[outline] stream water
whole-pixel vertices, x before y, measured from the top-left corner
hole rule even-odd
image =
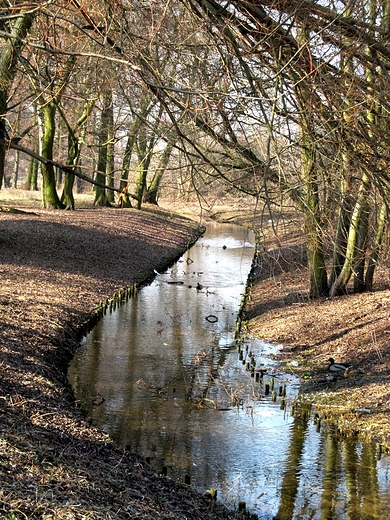
[[[236,507],[241,500],[261,519],[390,519],[390,466],[386,458],[379,459],[374,448],[320,433],[308,413],[291,414],[290,409],[299,389],[298,381],[290,374],[281,372],[273,358],[280,347],[247,337],[240,346],[241,356],[233,338],[239,306],[253,256],[253,236],[248,230],[234,225],[210,223],[204,236],[168,272],[157,274],[152,284],[141,289],[136,297],[104,317],[83,342],[69,369],[69,378],[77,398],[93,422],[106,430],[116,443],[145,458],[156,471],[187,482],[201,491],[217,488],[218,499]],[[255,374],[251,370],[253,357],[256,363]]]

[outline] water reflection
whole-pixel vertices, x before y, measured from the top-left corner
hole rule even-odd
[[[298,390],[294,377],[279,372],[270,356],[278,348],[249,338],[240,359],[232,336],[242,293],[253,255],[252,237],[245,228],[214,224],[209,226],[207,234],[171,269],[160,275],[134,299],[103,319],[87,337],[69,372],[75,394],[94,422],[105,429],[117,443],[148,459],[157,472],[166,468],[170,477],[188,480],[200,490],[218,488],[218,498],[234,505],[241,499],[263,519],[387,518],[384,506],[390,498],[387,462],[379,468],[371,448],[341,441],[337,437],[320,435],[307,413],[289,414],[289,407]],[[253,354],[258,368],[267,369],[262,380],[252,376],[245,366]],[[274,383],[277,395],[279,388],[287,387],[287,406],[280,396],[265,395],[265,385]]]
[[[389,491],[389,478],[388,471],[378,471],[375,446],[359,444],[355,439],[341,439],[336,434],[318,435],[310,435],[310,415],[306,413],[299,413],[295,416],[291,432],[290,445],[285,464],[280,492],[280,501],[276,518],[280,520],[305,519],[379,519],[390,518],[388,509]],[[388,460],[385,463],[388,468]]]

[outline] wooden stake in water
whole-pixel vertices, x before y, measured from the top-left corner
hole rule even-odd
[[[239,501],[238,506],[238,510],[241,511],[245,511],[246,509],[246,502],[244,501]]]

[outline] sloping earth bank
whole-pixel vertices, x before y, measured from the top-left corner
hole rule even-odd
[[[36,518],[47,519],[117,519],[131,518],[154,519],[221,519],[236,518],[235,514],[184,485],[154,474],[139,460],[127,452],[117,449],[103,432],[89,425],[74,405],[66,380],[67,366],[79,342],[81,331],[96,306],[122,289],[151,278],[154,270],[163,270],[177,258],[199,234],[199,227],[195,223],[160,210],[144,210],[94,209],[69,212],[34,210],[35,214],[16,214],[0,211],[0,454],[0,517],[10,519]]]

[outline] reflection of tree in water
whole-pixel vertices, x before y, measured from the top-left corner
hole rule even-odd
[[[288,520],[293,518],[295,503],[299,486],[299,480],[300,468],[304,445],[305,437],[308,426],[308,421],[310,414],[310,410],[303,409],[295,414],[293,423],[291,439],[289,451],[286,461],[286,469],[283,476],[283,480],[281,488],[281,496],[279,509],[276,518],[280,520]]]
[[[348,520],[358,519],[363,520],[384,518],[380,508],[376,455],[374,446],[359,444],[356,439],[341,439],[334,433],[327,433],[322,439],[317,461],[322,467],[322,480],[320,510],[320,518],[324,520],[344,518]],[[275,517],[279,520],[285,520],[313,518],[313,511],[318,510],[318,505],[310,500],[310,495],[305,502],[299,504],[299,516],[297,503],[305,441],[310,413],[306,410],[301,410],[295,415],[291,434],[291,441],[281,488],[281,493],[279,509]]]
[[[379,494],[375,450],[372,445],[366,445],[360,446],[355,442],[343,442],[343,450],[345,458],[345,463],[346,479],[348,492],[347,515],[348,518],[373,519],[380,519],[384,518],[379,509]]]
[[[335,503],[334,499],[336,492],[337,485],[336,468],[340,467],[340,454],[338,450],[338,440],[336,435],[329,435],[331,434],[325,436],[324,443],[324,457],[323,462],[324,466],[323,475],[323,488],[321,500],[321,518],[325,519],[334,518],[335,512]]]
[[[321,506],[322,518],[338,518],[342,516],[348,519],[383,519],[379,509],[379,500],[377,468],[377,464],[374,447],[370,445],[362,445],[354,439],[340,439],[334,434],[325,436],[323,487]]]

